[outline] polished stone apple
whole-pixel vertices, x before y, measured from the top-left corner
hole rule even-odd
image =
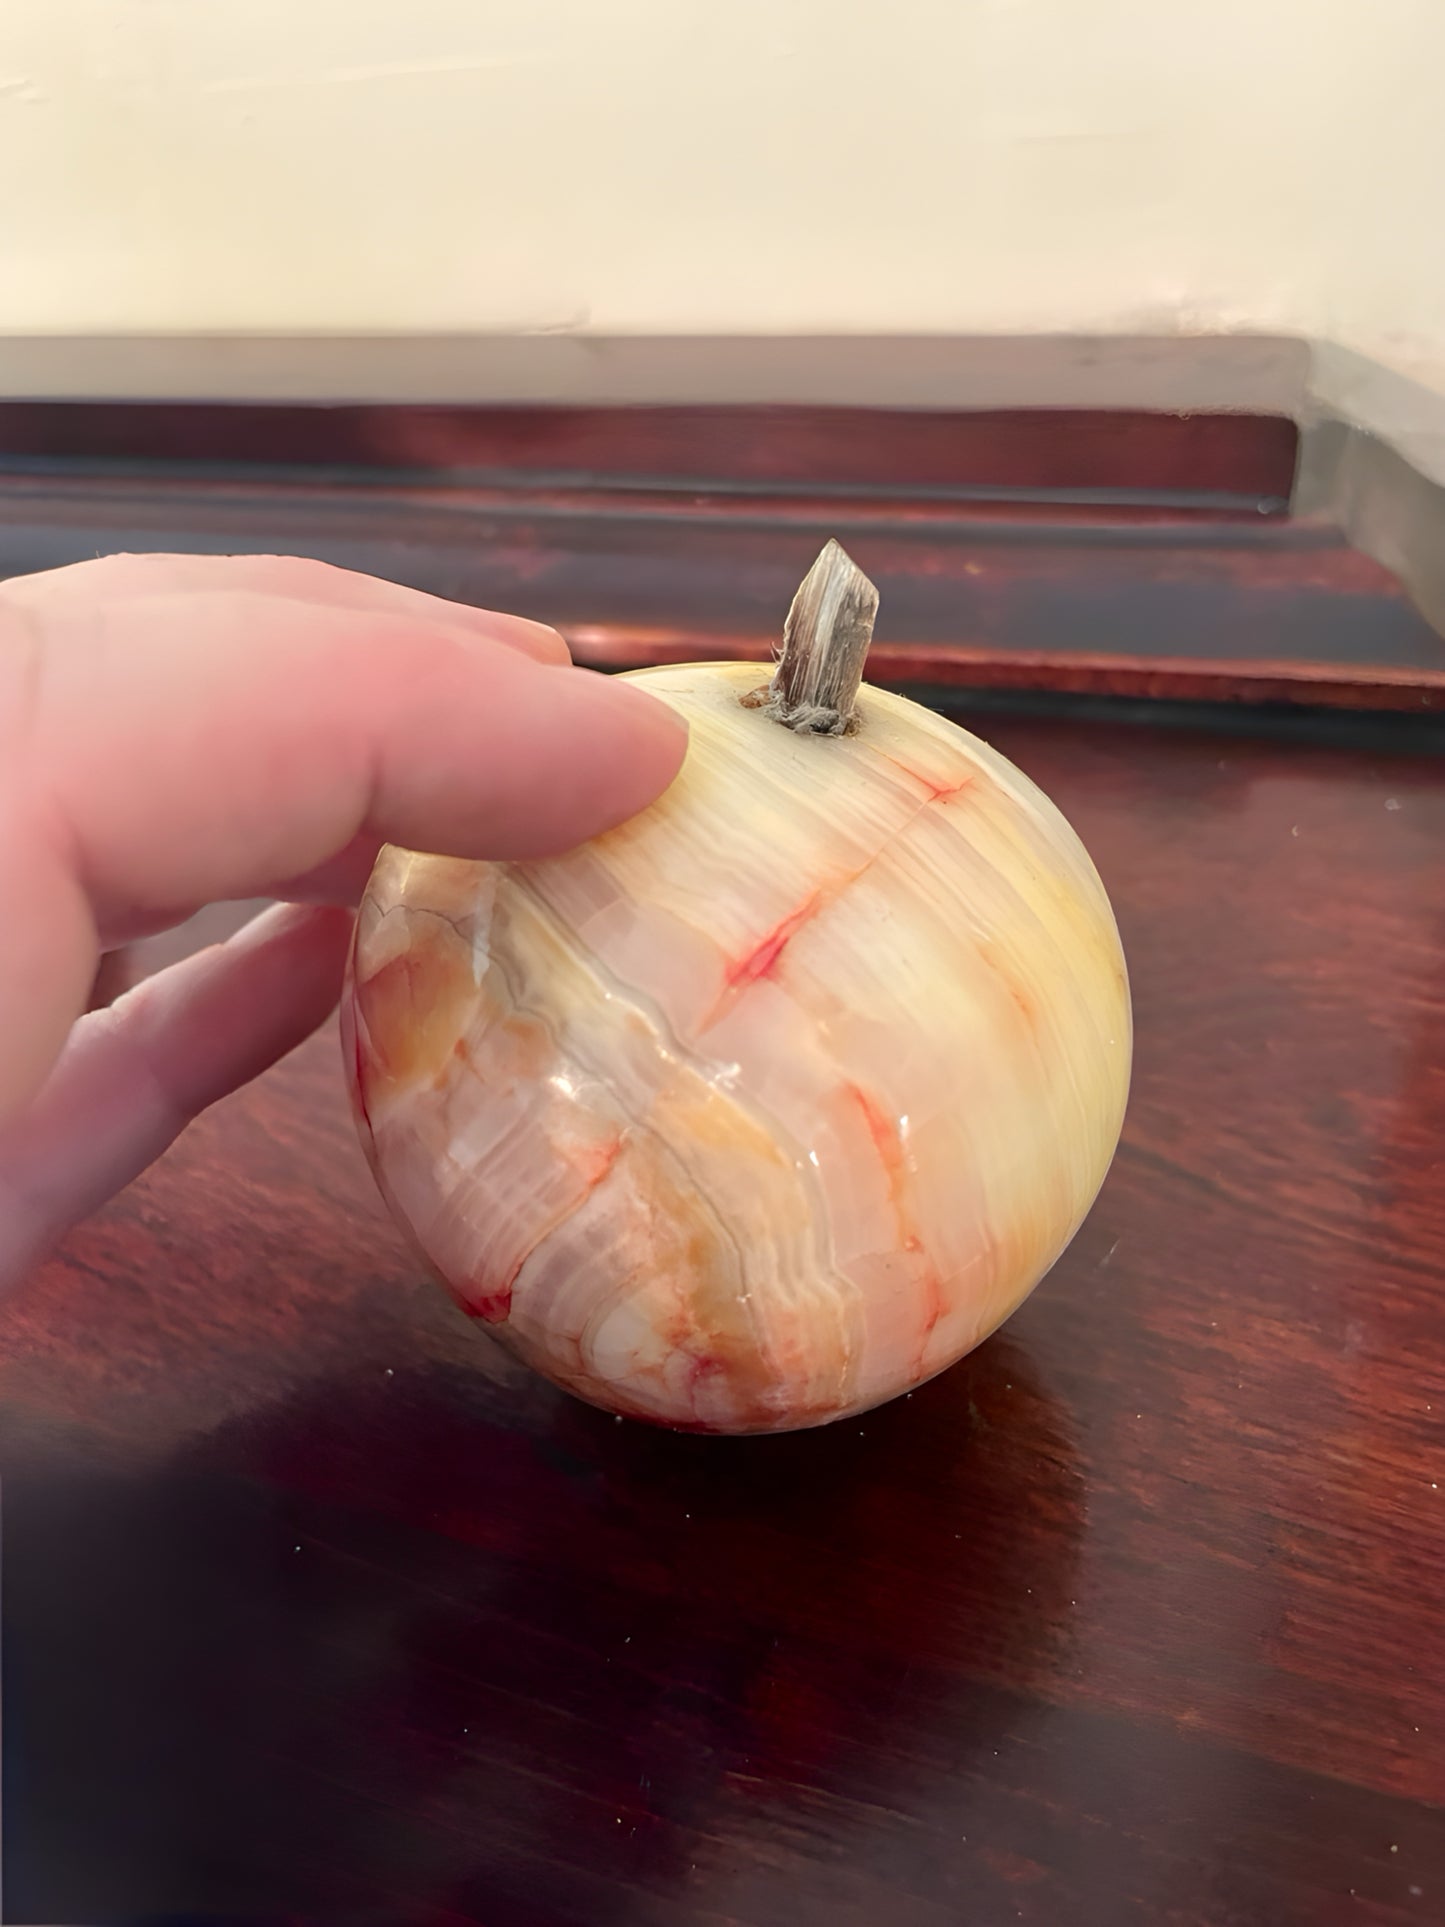
[[[358,1125],[383,1196],[457,1300],[542,1375],[605,1409],[682,1428],[737,1433],[811,1426],[876,1405],[949,1366],[1003,1322],[1056,1261],[1089,1210],[1117,1147],[1129,1085],[1132,1027],[1127,973],[1111,907],[1091,859],[1058,809],[999,753],[929,709],[864,685],[852,700],[844,734],[785,727],[759,697],[757,668],[732,663],[641,671],[648,689],[688,717],[691,746],[668,794],[635,819],[563,857],[502,865],[385,850],[361,906],[342,1021]]]

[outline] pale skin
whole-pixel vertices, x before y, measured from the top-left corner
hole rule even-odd
[[[638,688],[575,668],[557,632],[302,559],[118,556],[0,583],[0,1286],[15,1281],[77,1221],[137,1175],[203,1110],[287,1053],[328,1018],[339,990],[354,906],[381,842],[476,859],[559,852],[635,814],[668,787],[684,756],[685,732],[673,712]],[[150,978],[106,1010],[82,1015],[104,951],[175,924],[212,901],[279,900],[235,937]]]

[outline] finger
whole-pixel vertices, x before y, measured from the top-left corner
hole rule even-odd
[[[287,903],[347,906],[354,907],[359,901],[382,848],[381,840],[373,834],[361,833],[333,857],[300,874],[271,880],[259,894]],[[189,904],[111,918],[104,933],[107,949],[141,942],[174,929],[188,921],[200,906]]]
[[[207,1107],[284,1056],[326,1019],[338,995],[352,921],[344,911],[283,907],[264,913],[228,942],[191,957],[125,993],[113,1006],[80,1019],[59,1061],[29,1111],[0,1133],[0,1286],[15,1281],[75,1222],[136,1177]]]
[[[547,664],[569,664],[571,655],[561,635],[546,624],[450,601],[386,580],[302,557],[150,554],[121,554],[96,558],[51,571],[12,579],[0,586],[7,597],[30,607],[82,606],[88,609],[123,598],[178,594],[254,593],[363,613],[387,613],[421,623],[440,624],[477,633]]]
[[[74,869],[65,862],[47,825],[12,799],[0,794],[0,902],[6,906],[6,923],[0,934],[0,1122],[35,1093],[63,1045],[74,1020],[85,1010],[100,951],[91,909]]]
[[[286,902],[354,905],[359,901],[381,849],[381,840],[373,834],[362,832],[333,857],[303,873],[275,880],[268,893]]]
[[[487,640],[422,626],[389,614],[359,615],[256,596],[227,594],[135,599],[109,609],[102,647],[65,654],[45,684],[29,734],[29,757],[71,846],[103,932],[117,919],[216,899],[271,894],[276,880],[306,875],[366,836],[436,853],[468,857],[525,857],[565,849],[629,818],[653,800],[675,776],[685,748],[685,729],[674,713],[639,687],[578,669],[547,669]]]
[[[0,664],[12,668],[8,796],[0,796],[0,876],[10,878],[0,969],[0,1119],[27,1100],[84,1002],[99,938],[174,922],[203,901],[277,894],[276,879],[325,877],[326,866],[383,839],[459,856],[529,855],[567,847],[637,812],[670,782],[685,749],[685,729],[643,690],[571,669],[546,669],[481,636],[421,626],[391,615],[359,615],[255,595],[143,597],[28,613],[35,637],[13,636]],[[29,785],[22,827],[13,801]]]
[[[356,907],[382,848],[382,840],[374,834],[361,833],[334,856],[301,873],[270,880],[254,894],[259,897],[289,903]],[[172,931],[187,923],[204,905],[196,901],[137,909],[109,915],[101,936],[102,957]]]

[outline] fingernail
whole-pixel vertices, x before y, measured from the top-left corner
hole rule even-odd
[[[549,625],[526,618],[487,611],[474,611],[478,625],[489,638],[509,647],[516,648],[542,663],[563,665],[571,662],[570,648],[561,634]]]
[[[647,727],[670,747],[675,746],[680,757],[689,739],[689,727],[685,716],[665,699],[634,681],[629,681],[598,671],[579,669],[576,674],[610,693],[602,701],[610,701],[624,712],[630,710],[637,726]]]

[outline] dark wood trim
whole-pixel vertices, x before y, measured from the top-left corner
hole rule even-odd
[[[29,572],[119,549],[299,553],[396,578],[448,598],[532,615],[561,627],[582,662],[616,670],[679,657],[767,656],[795,585],[828,536],[837,535],[880,587],[882,603],[870,673],[882,680],[1252,702],[1290,702],[1418,711],[1435,703],[1445,669],[1445,644],[1385,565],[1357,549],[1324,517],[1306,520],[1239,509],[1190,514],[1156,503],[1138,508],[970,503],[875,493],[722,494],[536,482],[462,487],[439,478],[370,480],[133,472],[98,475],[62,467],[0,476],[0,575]]]
[[[1289,704],[1360,711],[1445,712],[1445,650],[1441,668],[1407,670],[1307,664],[1238,658],[1149,660],[1102,653],[1065,657],[1052,652],[1001,651],[994,646],[874,644],[869,654],[868,680],[884,688],[1035,691],[1211,703]],[[772,660],[771,647],[752,637],[644,637],[634,633],[590,629],[570,635],[574,658],[586,666],[622,672],[681,661]]]
[[[1386,566],[1353,548],[1324,515],[1303,522],[1284,512],[1299,449],[1295,423],[1273,416],[1045,410],[983,413],[821,408],[466,408],[14,402],[0,406],[0,573],[25,572],[112,549],[287,550],[400,577],[444,596],[530,613],[561,626],[582,662],[611,669],[724,654],[762,659],[773,649],[778,612],[822,539],[838,533],[878,582],[884,599],[869,673],[886,683],[1428,712],[1441,698],[1445,645]]]
[[[14,401],[0,405],[0,465],[33,462],[165,468],[323,470],[502,479],[539,485],[583,482],[592,489],[644,485],[691,490],[780,490],[824,486],[852,494],[941,494],[1059,499],[1103,496],[1140,502],[1161,498],[1207,507],[1235,501],[1282,513],[1293,486],[1299,439],[1296,424],[1286,417],[1228,413],[1175,414],[1141,410],[931,411],[821,407],[472,408]]]

